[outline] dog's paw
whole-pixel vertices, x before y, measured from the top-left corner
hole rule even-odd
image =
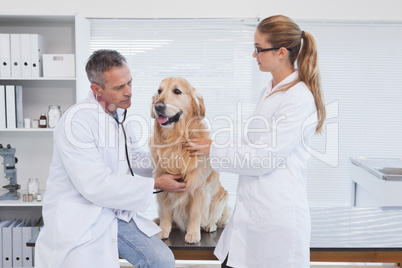
[[[185,237],[185,241],[188,243],[193,243],[191,244],[199,242],[201,238],[201,235],[199,231],[197,232],[188,232]]]
[[[163,231],[162,229],[162,232],[158,233],[158,236],[163,240],[168,239],[169,237],[170,232],[168,231]]]
[[[212,223],[210,224],[209,224],[203,228],[205,232],[211,233],[216,231],[217,229],[217,225]]]

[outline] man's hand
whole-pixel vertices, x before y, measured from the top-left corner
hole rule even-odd
[[[181,175],[163,174],[163,175],[157,178],[155,178],[155,184],[154,188],[157,189],[163,190],[167,192],[184,192],[186,187],[186,183],[184,182],[179,182],[179,181],[182,177]]]

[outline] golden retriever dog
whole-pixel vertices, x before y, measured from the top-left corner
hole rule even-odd
[[[209,138],[209,133],[202,120],[205,115],[205,106],[202,98],[186,79],[176,77],[169,77],[162,81],[157,92],[152,99],[152,117],[155,118],[153,135],[150,142],[151,151],[156,168],[155,176],[158,177],[165,173],[176,174],[181,174],[183,179],[187,184],[185,192],[177,193],[160,192],[157,197],[159,208],[159,225],[163,231],[158,235],[163,239],[167,239],[174,224],[184,232],[186,232],[185,241],[189,243],[198,243],[201,238],[201,228],[207,232],[214,232],[217,228],[225,225],[230,215],[230,211],[227,204],[228,198],[228,193],[222,186],[219,179],[219,174],[211,168],[208,157],[199,155],[191,157],[189,152],[182,146],[189,138]]]

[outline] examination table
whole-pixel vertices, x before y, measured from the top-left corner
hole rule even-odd
[[[348,207],[322,207],[318,208],[311,208],[312,229],[310,253],[310,260],[318,262],[372,262],[395,263],[400,266],[402,262],[402,207],[370,207],[366,208]],[[216,260],[213,251],[223,229],[219,229],[213,233],[208,233],[202,232],[200,242],[195,244],[189,244],[184,241],[185,233],[175,229],[171,233],[169,239],[163,241],[173,250],[176,260]],[[35,246],[36,237],[34,237],[26,244],[29,246]]]

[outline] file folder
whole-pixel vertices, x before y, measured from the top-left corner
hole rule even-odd
[[[12,267],[12,231],[11,233],[12,228],[10,227],[4,227],[2,228],[3,238],[2,246],[3,252],[3,257],[2,261],[3,267]]]
[[[31,42],[30,46],[31,50],[31,77],[35,78],[44,76],[43,75],[43,74],[42,56],[44,48],[44,45],[42,36],[37,34],[31,34]]]
[[[6,106],[5,91],[5,87],[4,85],[0,85],[0,129],[5,129],[6,127]]]
[[[20,223],[12,228],[12,253],[13,259],[12,263],[13,267],[22,267],[22,228]]]
[[[0,34],[0,77],[4,78],[7,77],[11,77],[11,66],[10,61],[11,63],[10,48],[10,35],[8,34]]]
[[[11,50],[10,48],[11,54],[11,77],[16,78],[22,77],[21,76],[21,34],[10,34],[10,44]]]
[[[12,250],[12,229],[17,223],[17,221],[12,221],[9,225],[2,228],[2,241],[3,257],[2,261],[3,267],[13,267],[12,263],[13,259]]]
[[[39,220],[33,223],[32,230],[32,237],[37,236],[39,234],[40,230],[40,224],[41,224],[40,222],[42,218],[39,219]],[[35,248],[33,248],[32,257],[33,255],[33,264],[35,264]]]
[[[16,128],[16,111],[15,92],[15,86],[13,85],[6,85],[6,127],[9,129]]]
[[[21,47],[21,77],[26,78],[30,78],[31,76],[31,35],[29,34],[22,34],[20,35]]]
[[[17,128],[22,128],[24,127],[23,116],[23,95],[22,86],[18,85],[16,85],[15,87],[15,91],[16,115],[16,120]]]
[[[26,226],[22,227],[22,267],[33,267],[33,251],[32,247],[29,247],[25,244],[31,239],[32,235],[32,228],[33,228],[29,222]]]
[[[8,221],[0,221],[0,247],[1,245],[0,250],[0,267],[3,267],[3,247],[4,249],[3,240],[3,227],[6,227],[12,222]]]

